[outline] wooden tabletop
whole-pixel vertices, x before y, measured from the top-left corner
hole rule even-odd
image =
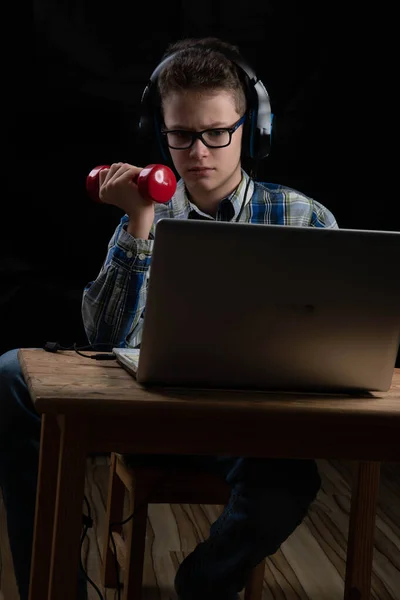
[[[213,439],[213,451],[225,452],[234,438],[237,452],[256,454],[260,441],[264,439],[277,455],[376,460],[400,460],[400,369],[395,370],[391,388],[388,392],[368,393],[359,396],[286,393],[231,390],[200,390],[196,389],[143,387],[115,361],[95,361],[72,352],[49,353],[39,349],[21,349],[19,355],[22,369],[38,413],[89,417],[91,426],[88,431],[88,443],[94,451],[132,451],[122,441],[135,438],[139,452],[188,452],[188,446],[192,446],[192,452],[205,452],[207,436]],[[165,447],[165,431],[169,432],[169,447]],[[105,418],[108,425],[108,435],[103,434]],[[117,449],[114,442],[121,439],[121,444]]]
[[[155,405],[164,406],[167,402],[170,409],[174,405],[184,411],[204,407],[204,403],[212,403],[212,410],[247,410],[250,402],[255,411],[276,411],[283,414],[288,412],[315,413],[337,413],[350,414],[356,411],[359,417],[368,417],[389,419],[400,418],[400,369],[395,369],[391,389],[387,392],[377,392],[358,395],[286,393],[238,390],[225,390],[191,389],[172,387],[143,387],[115,361],[97,361],[85,358],[72,351],[51,353],[38,349],[21,349],[18,354],[38,412],[66,413],[75,412],[107,412],[131,415],[132,410],[154,410]]]

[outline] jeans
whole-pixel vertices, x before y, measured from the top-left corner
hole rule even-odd
[[[175,587],[180,600],[236,600],[238,592],[244,588],[251,569],[267,556],[273,555],[303,520],[322,483],[314,460],[261,459],[257,458],[197,456],[150,456],[128,456],[126,461],[133,465],[165,462],[165,466],[189,465],[194,469],[205,469],[220,473],[231,487],[230,501],[220,516],[211,527],[208,539],[198,545],[181,564],[175,577]],[[16,349],[0,356],[0,483],[6,504],[8,529],[16,576],[22,600],[27,600],[31,553],[38,459],[40,418],[35,412],[19,366]]]

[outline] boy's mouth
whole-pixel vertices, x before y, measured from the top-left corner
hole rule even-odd
[[[187,169],[191,172],[204,172],[214,170],[213,168],[209,167],[193,167],[189,169]]]

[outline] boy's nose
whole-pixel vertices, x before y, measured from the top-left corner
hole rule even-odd
[[[208,153],[208,149],[205,145],[200,139],[196,139],[193,145],[190,150],[191,155],[193,156],[197,156],[201,157],[202,156],[206,156]]]

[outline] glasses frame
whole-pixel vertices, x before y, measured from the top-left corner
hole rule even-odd
[[[246,118],[246,113],[232,126],[228,128],[221,127],[219,128],[209,128],[198,132],[181,129],[174,129],[170,130],[164,129],[161,130],[161,135],[165,138],[167,146],[172,149],[179,150],[186,150],[191,148],[194,144],[197,139],[200,139],[203,144],[208,148],[215,149],[227,147],[231,144],[232,138],[233,133],[244,123]],[[203,139],[203,134],[211,131],[225,131],[229,133],[229,139],[228,143],[219,146],[211,145]],[[168,141],[168,133],[183,133],[190,134],[192,138],[190,145],[182,147],[171,146]]]

